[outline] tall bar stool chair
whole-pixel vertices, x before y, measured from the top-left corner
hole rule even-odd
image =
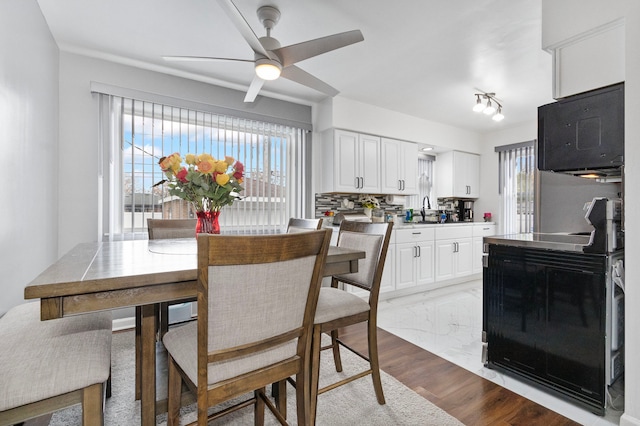
[[[147,225],[149,240],[179,238],[195,238],[196,234],[195,231],[197,219],[155,219],[147,218]],[[195,298],[190,298],[168,302],[161,302],[156,309],[157,316],[156,331],[158,340],[160,341],[169,328],[169,306],[187,303],[195,301]],[[140,385],[142,380],[140,379],[142,357],[139,330],[141,330],[142,308],[138,305],[135,309],[136,333],[135,348],[136,346],[136,385],[135,389],[136,399],[140,399],[141,395]]]
[[[349,221],[343,221],[340,227],[337,245],[343,247],[364,250],[367,257],[359,262],[359,272],[332,277],[331,287],[320,288],[317,310],[315,315],[312,342],[312,365],[310,422],[314,425],[317,408],[318,395],[367,375],[372,376],[374,390],[379,404],[385,404],[380,375],[377,342],[377,309],[381,280],[393,223],[373,223]],[[318,390],[319,380],[320,350],[332,349],[337,372],[342,371],[339,346],[344,346],[369,361],[369,369]],[[349,347],[339,339],[338,328],[358,323],[367,321],[368,345],[368,357]],[[339,283],[354,286],[369,291],[368,301],[339,287]],[[322,333],[329,333],[331,337],[331,344],[323,348],[321,344]]]
[[[184,238],[195,238],[195,231],[197,219],[152,219],[148,218],[147,223],[148,235],[150,240],[159,239]],[[169,306],[195,301],[195,299],[185,299],[169,302],[164,302],[160,303],[158,315],[158,338],[160,341],[168,329],[169,323]]]
[[[321,229],[323,220],[322,218],[316,219],[294,218],[290,218],[287,227],[287,233],[303,232],[315,229],[317,230]]]

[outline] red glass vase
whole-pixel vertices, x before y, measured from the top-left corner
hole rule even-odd
[[[196,236],[201,233],[214,234],[220,234],[220,229],[219,220],[220,210],[214,211],[200,211],[196,212],[197,217],[196,232]]]

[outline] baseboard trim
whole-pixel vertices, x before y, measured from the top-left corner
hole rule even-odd
[[[119,331],[133,329],[135,328],[135,317],[130,317],[126,318],[116,319],[113,320],[112,331]]]
[[[625,413],[621,416],[620,421],[620,426],[640,426],[640,419],[632,416],[626,413]]]

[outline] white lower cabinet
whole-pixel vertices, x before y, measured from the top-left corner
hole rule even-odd
[[[381,285],[380,293],[387,297],[395,297],[394,292],[403,295],[437,288],[452,284],[448,281],[461,282],[465,276],[471,277],[482,272],[482,251],[483,237],[495,235],[495,223],[475,223],[460,225],[423,225],[394,228],[388,249]],[[350,292],[364,298],[368,297],[367,291],[350,286],[346,286]]]
[[[473,273],[481,273],[483,268],[482,262],[483,252],[483,237],[487,236],[491,236],[495,235],[495,224],[491,223],[487,223],[485,224],[480,224],[474,225],[473,230],[473,254],[472,265]]]
[[[436,281],[447,280],[472,274],[473,254],[473,226],[448,226],[446,225],[435,229],[436,241],[436,276],[435,274]]]
[[[382,276],[381,283],[380,293],[383,293],[395,290],[395,282],[396,258],[395,251],[396,253],[396,244],[390,243],[388,247],[387,255]]]
[[[435,282],[434,267],[434,228],[415,228],[413,229],[401,229],[396,231],[396,274],[395,289],[399,290]]]

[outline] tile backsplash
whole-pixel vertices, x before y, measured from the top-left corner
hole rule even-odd
[[[362,212],[363,208],[359,201],[360,194],[346,194],[324,193],[317,193],[315,196],[315,217],[318,218],[323,217],[326,211],[333,211],[334,213],[345,212]],[[381,209],[390,214],[402,214],[404,211],[404,205],[391,205],[385,202],[385,196],[376,196],[380,204]],[[353,209],[343,207],[343,201],[345,198],[354,203]]]

